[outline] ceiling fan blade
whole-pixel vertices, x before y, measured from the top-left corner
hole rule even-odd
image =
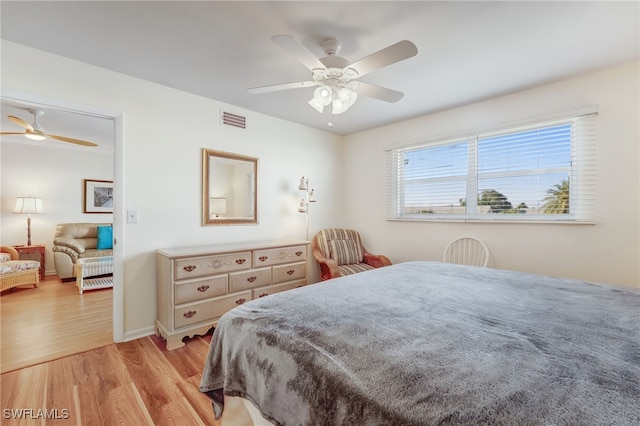
[[[32,125],[20,118],[15,116],[9,115],[8,118],[10,120],[16,124],[22,127],[31,131],[35,131]]]
[[[98,146],[98,144],[91,142],[83,140],[68,137],[42,133],[42,135],[48,138],[54,139],[79,145],[92,147],[97,146]]]
[[[371,72],[400,61],[407,59],[416,55],[418,51],[416,46],[411,42],[407,40],[403,40],[357,61],[346,67],[345,66],[345,71],[349,68],[351,68],[358,72],[358,76],[360,77]]]
[[[0,132],[0,135],[24,135],[27,133],[23,132]]]
[[[384,101],[393,103],[398,101],[405,95],[401,92],[390,89],[362,82],[358,82],[358,86],[356,90],[358,94],[378,99]]]
[[[287,35],[276,35],[271,38],[272,40],[288,53],[299,60],[307,68],[312,71],[315,69],[326,69],[325,65],[294,37]]]
[[[316,85],[316,83],[312,81],[303,81],[305,82],[300,82],[280,84],[253,88],[247,89],[247,92],[254,94],[264,93],[283,90],[299,88],[311,87]]]

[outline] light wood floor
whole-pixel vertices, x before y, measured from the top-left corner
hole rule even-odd
[[[114,344],[112,336],[112,289],[89,291],[79,296],[74,282],[62,283],[55,277],[48,277],[37,289],[27,286],[3,292],[0,298],[1,331],[0,336],[1,367],[0,384],[0,424],[7,425],[220,425],[214,418],[210,401],[198,388],[210,341],[211,335],[189,339],[185,346],[173,351],[167,351],[164,340],[155,335],[129,342]]]
[[[2,419],[5,425],[132,425],[221,425],[215,420],[209,399],[198,391],[199,384],[211,336],[189,338],[184,347],[167,352],[164,340],[155,336],[151,336],[124,343],[113,344],[97,349],[0,375],[2,390],[0,398],[4,417],[7,410],[32,409],[31,413],[22,411],[23,419],[10,418],[17,411],[8,411],[10,419]],[[59,419],[32,419],[44,408]]]
[[[113,343],[112,324],[112,289],[91,290],[79,295],[74,282],[63,283],[55,276],[47,276],[40,284],[39,288],[25,286],[4,291],[0,294],[0,372],[2,373],[107,345]]]

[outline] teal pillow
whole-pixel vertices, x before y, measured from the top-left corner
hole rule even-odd
[[[97,226],[97,249],[102,250],[109,249],[113,249],[113,239],[112,226]]]

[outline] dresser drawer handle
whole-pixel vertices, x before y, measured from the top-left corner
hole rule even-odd
[[[291,275],[296,271],[292,269],[293,270],[289,270],[285,272],[289,275]]]
[[[188,318],[192,318],[197,312],[198,311],[188,311],[183,314],[184,317]]]
[[[263,293],[259,295],[260,299],[262,297],[268,296],[270,294],[268,293]]]
[[[298,251],[296,252],[295,253],[296,256],[300,256],[304,253],[302,251]]]
[[[196,266],[194,265],[188,265],[182,268],[187,272],[191,272],[195,270],[196,268]]]
[[[268,256],[262,256],[258,258],[260,259],[259,260],[263,262],[267,260],[268,258]]]
[[[236,261],[235,262],[240,265],[244,263],[247,260],[245,259],[241,258],[243,259],[236,259]]]
[[[247,300],[244,298],[242,298],[237,300],[234,302],[238,305],[244,304],[243,303]]]
[[[207,291],[210,287],[209,285],[203,285],[199,287],[196,289],[200,292],[204,292]]]
[[[255,280],[256,282],[257,277],[255,276],[250,276],[252,277],[248,277],[247,280],[248,282],[253,283]]]

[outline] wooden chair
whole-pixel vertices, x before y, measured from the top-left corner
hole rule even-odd
[[[0,291],[23,285],[32,285],[36,288],[39,287],[39,270],[40,262],[31,260],[19,260],[19,254],[13,247],[7,246],[0,246],[0,253],[8,253],[9,256],[0,254],[1,258],[9,258],[0,262]]]
[[[321,269],[321,280],[326,280],[337,277],[365,271],[371,269],[391,265],[391,261],[386,256],[380,255],[375,255],[368,252],[362,245],[359,233],[354,230],[338,228],[330,228],[319,231],[314,238],[312,242],[312,252]]]
[[[489,251],[486,245],[481,241],[475,238],[469,237],[462,237],[451,242],[445,249],[443,259],[444,263],[450,263],[477,266],[486,267],[489,259]]]

